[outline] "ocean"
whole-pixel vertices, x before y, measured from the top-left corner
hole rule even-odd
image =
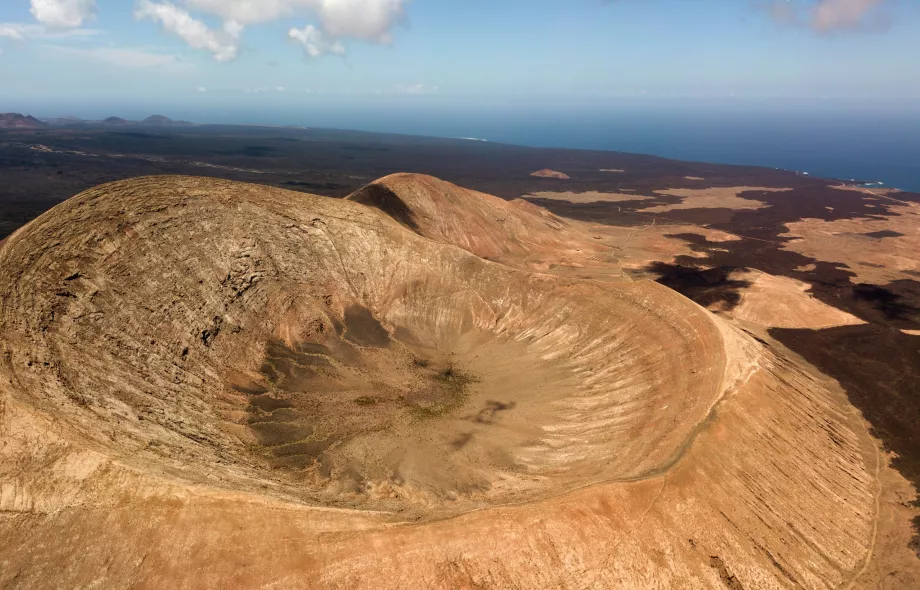
[[[532,146],[609,150],[649,154],[682,160],[771,167],[795,171],[821,177],[884,183],[886,187],[920,192],[920,120],[889,120],[866,117],[850,118],[837,117],[815,118],[769,114],[758,116],[734,114],[701,117],[661,114],[657,116],[631,118],[612,116],[587,121],[576,119],[547,121],[529,125],[496,125],[491,129],[477,129],[474,137]]]
[[[775,104],[768,102],[670,100],[664,101],[623,100],[606,103],[533,104],[507,99],[487,104],[449,103],[436,97],[408,97],[377,103],[356,99],[303,99],[295,104],[280,101],[263,105],[209,105],[205,107],[150,105],[94,105],[92,115],[102,119],[113,111],[132,118],[143,118],[152,112],[201,123],[291,125],[454,138],[470,138],[529,146],[603,150],[648,154],[683,160],[772,167],[823,177],[883,183],[887,187],[920,192],[920,106],[907,103],[844,104],[821,101]]]
[[[653,155],[682,160],[770,167],[795,171],[821,177],[881,183],[886,187],[920,192],[920,115],[858,111],[803,112],[728,110],[670,110],[662,109],[598,110],[566,112],[501,111],[457,112],[449,115],[421,109],[415,112],[384,112],[325,117],[306,117],[305,124],[373,131],[484,140],[530,146],[618,151]]]

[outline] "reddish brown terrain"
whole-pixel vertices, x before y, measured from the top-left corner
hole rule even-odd
[[[19,230],[0,249],[0,428],[0,587],[29,587],[538,588],[908,588],[918,583],[918,561],[910,548],[913,492],[844,388],[818,361],[795,354],[794,338],[770,328],[800,329],[795,318],[821,317],[828,330],[864,328],[854,315],[815,299],[804,284],[742,273],[724,278],[743,292],[735,308],[714,296],[709,310],[635,270],[648,256],[672,264],[689,250],[651,224],[622,228],[560,217],[524,201],[507,201],[421,175],[392,175],[342,200],[214,179],[160,176],[108,184],[77,195]],[[714,229],[699,229],[701,238],[715,250],[749,239]],[[728,205],[751,189],[724,191]],[[785,193],[757,190],[757,201]]]
[[[566,180],[570,178],[569,176],[564,173],[553,170],[547,169],[542,169],[532,173],[531,176],[535,177],[544,178],[550,178]]]
[[[30,115],[26,116],[18,113],[0,113],[0,129],[44,129],[49,126]]]

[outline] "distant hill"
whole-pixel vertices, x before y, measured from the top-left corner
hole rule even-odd
[[[145,125],[158,125],[162,126],[173,125],[191,125],[192,123],[185,121],[178,121],[162,115],[153,115],[143,120],[141,123]]]
[[[117,125],[124,125],[129,123],[129,121],[125,119],[118,117],[107,117],[103,122],[104,124]]]
[[[2,113],[0,116],[0,128],[5,129],[47,129],[48,125],[29,115],[25,116],[18,113]]]
[[[159,115],[153,115],[143,120],[142,123],[148,125],[169,125],[174,123],[174,121],[168,117],[163,116]]]

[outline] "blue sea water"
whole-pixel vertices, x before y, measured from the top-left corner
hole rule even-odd
[[[154,112],[201,123],[225,123],[304,126],[454,138],[472,138],[528,146],[604,150],[649,154],[683,160],[759,166],[785,169],[822,177],[881,182],[887,187],[920,192],[920,103],[876,101],[872,104],[819,101],[787,102],[780,104],[765,102],[669,100],[663,101],[628,100],[603,103],[553,103],[532,104],[508,99],[489,103],[450,103],[437,99],[408,97],[401,100],[377,103],[345,98],[317,102],[279,103],[255,106],[246,104],[168,107],[164,105],[93,105],[91,112],[77,114],[102,118],[114,112],[133,118],[143,118]]]
[[[885,187],[920,192],[920,115],[862,111],[800,112],[785,111],[642,109],[604,111],[593,109],[584,111],[460,112],[447,116],[434,111],[371,113],[309,121],[313,125],[444,137],[471,138],[529,146],[605,150],[649,154],[682,160],[770,167],[791,170],[821,177],[884,183]]]
[[[920,120],[889,120],[866,117],[813,117],[767,114],[760,116],[745,114],[691,116],[662,115],[634,118],[606,117],[590,120],[553,121],[538,125],[496,128],[491,135],[502,141],[527,145],[598,149],[650,154],[682,160],[762,166],[792,170],[822,177],[881,182],[887,187],[920,192]],[[481,134],[489,138],[488,129]]]

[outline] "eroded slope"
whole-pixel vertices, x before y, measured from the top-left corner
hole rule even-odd
[[[19,231],[0,249],[2,346],[0,483],[0,584],[42,587],[52,575],[64,585],[347,587],[649,587],[706,587],[730,582],[758,588],[832,588],[848,583],[873,556],[878,488],[874,447],[837,386],[660,285],[646,281],[610,284],[527,271],[529,254],[592,240],[532,206],[511,205],[426,178],[405,176],[381,180],[388,192],[363,204],[206,179],[161,177],[112,184],[81,194]]]
[[[293,495],[321,503],[391,508],[420,505],[438,511],[562,490],[598,480],[636,477],[656,469],[673,456],[718,398],[725,365],[719,334],[708,317],[685,300],[650,282],[613,291],[549,276],[522,273],[420,237],[366,206],[323,198],[292,198],[282,191],[193,179],[157,179],[110,185],[80,196],[15,236],[4,252],[3,266],[23,269],[3,286],[3,313],[10,372],[22,401],[56,416],[84,438],[130,460],[163,463],[195,480],[204,472],[246,488],[266,477]]]

